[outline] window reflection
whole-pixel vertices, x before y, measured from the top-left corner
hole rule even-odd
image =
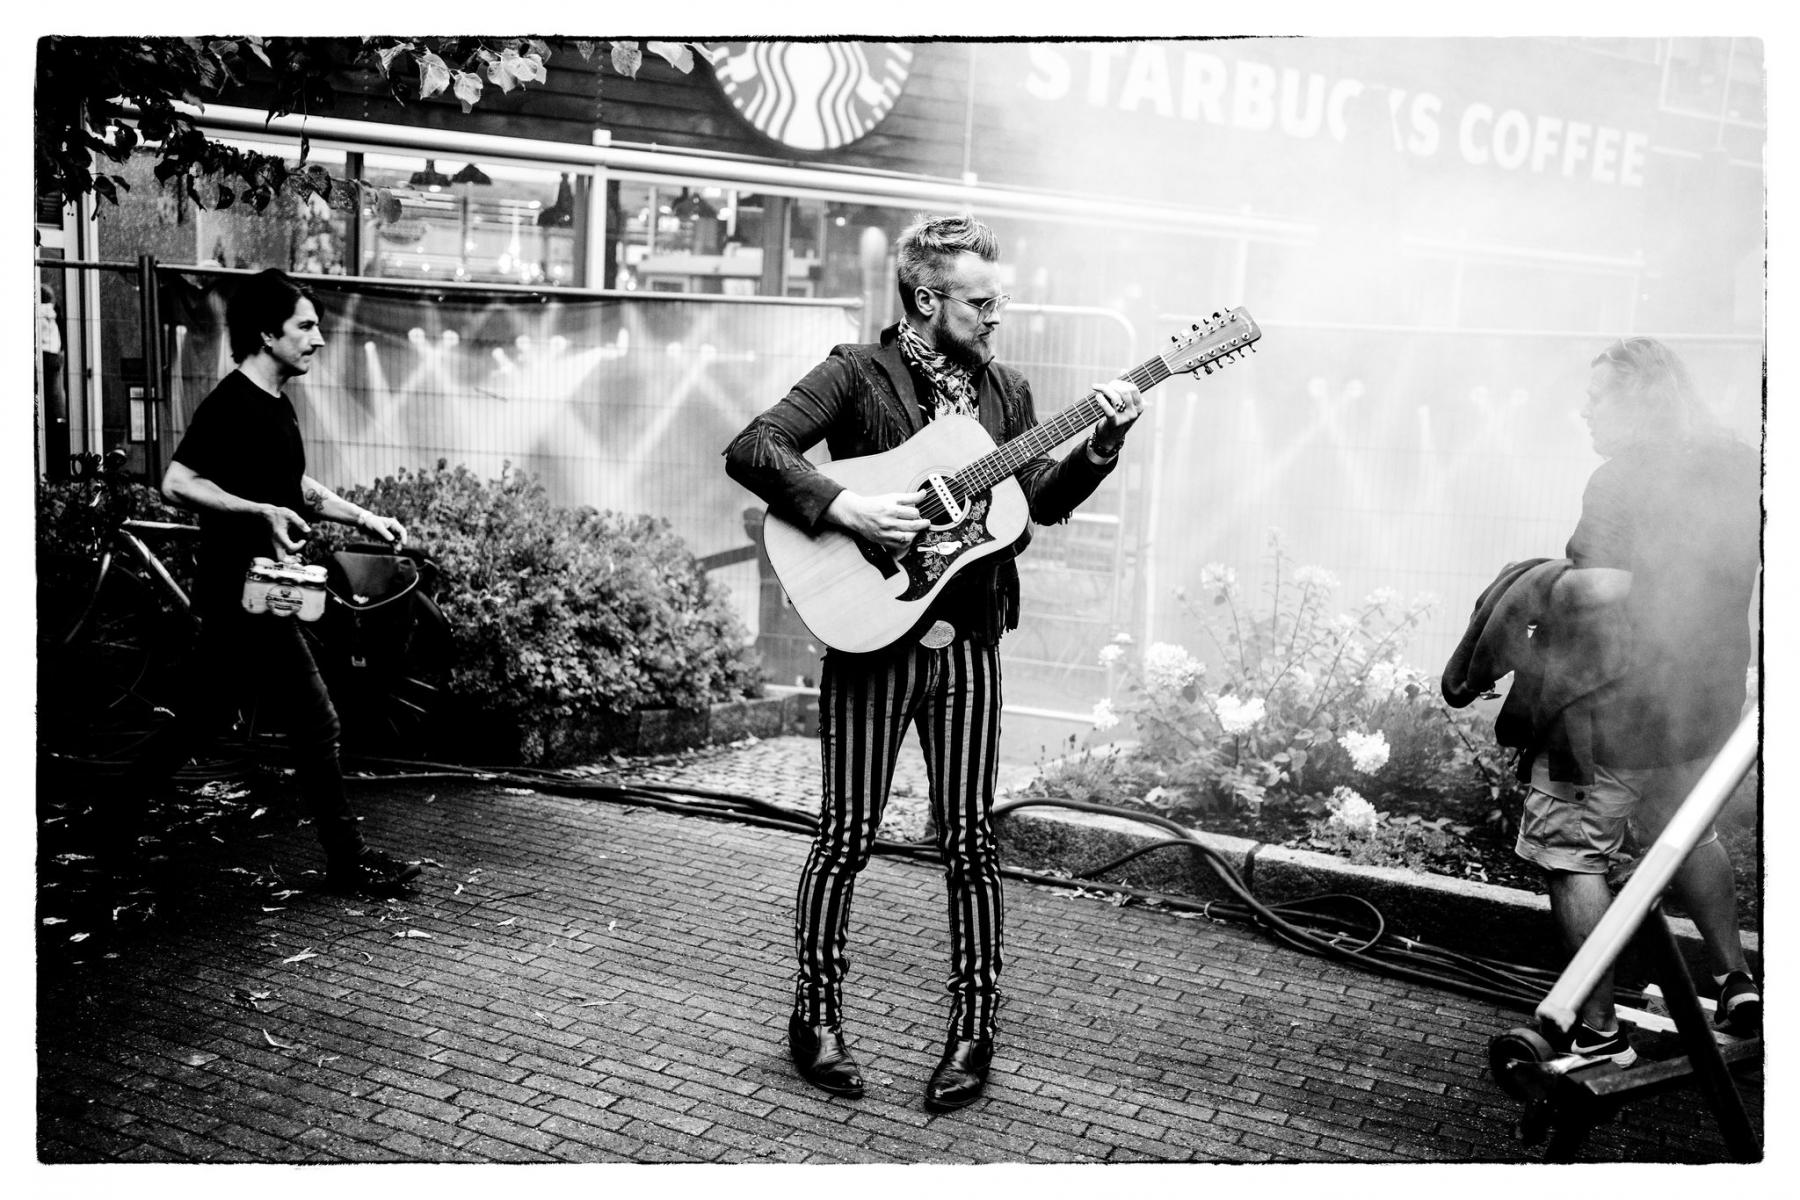
[[[580,286],[585,282],[577,253],[578,191],[586,193],[586,182],[564,173],[488,163],[420,159],[371,154],[365,159],[363,177],[366,184],[360,214],[363,237],[362,275],[394,278]]]
[[[129,260],[148,252],[160,262],[251,269],[277,268],[305,274],[347,274],[346,248],[354,202],[352,188],[337,185],[329,201],[291,186],[276,194],[259,213],[246,197],[244,181],[215,175],[198,178],[194,188],[207,207],[198,206],[183,188],[158,181],[153,173],[161,155],[141,148],[115,170],[131,185],[120,193],[117,209],[108,208],[97,223],[101,257]],[[339,181],[346,176],[346,155],[315,147],[307,164],[323,166]],[[227,144],[284,157],[292,168],[298,158],[292,145],[227,140]],[[231,204],[220,206],[227,193]]]

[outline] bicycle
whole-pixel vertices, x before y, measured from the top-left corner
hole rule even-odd
[[[200,632],[201,620],[177,574],[192,577],[191,552],[173,569],[150,544],[170,540],[186,548],[200,533],[198,525],[135,516],[134,505],[162,503],[133,492],[122,452],[82,456],[71,461],[77,499],[51,518],[77,527],[65,548],[47,547],[44,529],[39,534],[39,745],[48,762],[112,775],[125,769],[136,746],[172,714],[165,705],[177,691],[178,673]],[[340,587],[324,620],[303,627],[337,702],[347,746],[415,747],[427,734],[442,696],[422,660],[446,655],[447,631],[417,637],[409,627],[393,655],[370,654],[368,600]],[[186,774],[216,778],[254,751],[279,750],[281,739],[257,731],[254,709],[241,713],[236,737],[222,740],[227,762],[209,762]],[[423,551],[405,551],[412,579],[424,581],[427,598],[437,570]],[[379,546],[355,545],[344,548],[360,556],[396,553]]]
[[[93,766],[116,767],[166,710],[162,705],[172,691],[175,671],[201,628],[186,589],[150,542],[168,540],[191,544],[200,532],[196,524],[136,517],[131,510],[144,499],[130,492],[122,451],[103,456],[78,454],[71,459],[72,487],[67,504],[41,503],[40,515],[52,528],[40,528],[38,562],[39,742],[52,756],[84,761]],[[191,550],[179,568],[189,573]]]

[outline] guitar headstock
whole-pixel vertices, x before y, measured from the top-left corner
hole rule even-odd
[[[1221,367],[1246,351],[1251,351],[1262,335],[1259,327],[1247,311],[1241,307],[1211,314],[1203,323],[1193,324],[1189,333],[1172,335],[1173,347],[1160,355],[1170,373],[1204,371],[1210,375],[1216,364]]]

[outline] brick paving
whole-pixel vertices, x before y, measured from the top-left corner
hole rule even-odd
[[[404,902],[349,901],[317,892],[312,834],[279,805],[185,852],[161,917],[87,955],[63,942],[70,924],[40,929],[38,1155],[44,1162],[1315,1162],[1527,1162],[1542,1156],[1514,1136],[1518,1107],[1485,1076],[1487,1040],[1526,1015],[1283,949],[1254,930],[1009,881],[1004,1031],[987,1099],[957,1114],[927,1115],[919,1103],[946,1015],[941,877],[933,864],[878,857],[862,878],[853,931],[847,1029],[870,1086],[862,1101],[834,1100],[798,1081],[784,1056],[792,891],[807,843],[790,831],[485,783],[435,780],[358,785],[369,840],[433,859],[424,883]],[[1593,1161],[1719,1162],[1725,1151],[1699,1093],[1683,1090],[1637,1101],[1587,1137],[1580,1157]],[[638,779],[763,792],[811,790],[809,750],[781,739],[631,769]],[[1761,1073],[1742,1083],[1761,1133]]]

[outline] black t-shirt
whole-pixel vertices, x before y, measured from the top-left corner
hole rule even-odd
[[[1737,723],[1745,696],[1745,676],[1752,649],[1748,613],[1760,562],[1760,463],[1755,449],[1723,437],[1690,442],[1636,445],[1608,461],[1593,474],[1584,493],[1582,517],[1565,551],[1576,568],[1622,568],[1633,575],[1624,610],[1631,625],[1631,665],[1623,678],[1602,693],[1595,759],[1611,767],[1651,767],[1687,761],[1715,753]]]
[[[240,371],[232,371],[200,404],[172,458],[227,492],[246,500],[284,506],[309,519],[300,483],[305,472],[305,453],[295,411],[285,395],[270,395]],[[274,556],[275,549],[267,521],[259,516],[199,511],[201,534],[199,600],[204,606],[236,606],[251,558]]]

